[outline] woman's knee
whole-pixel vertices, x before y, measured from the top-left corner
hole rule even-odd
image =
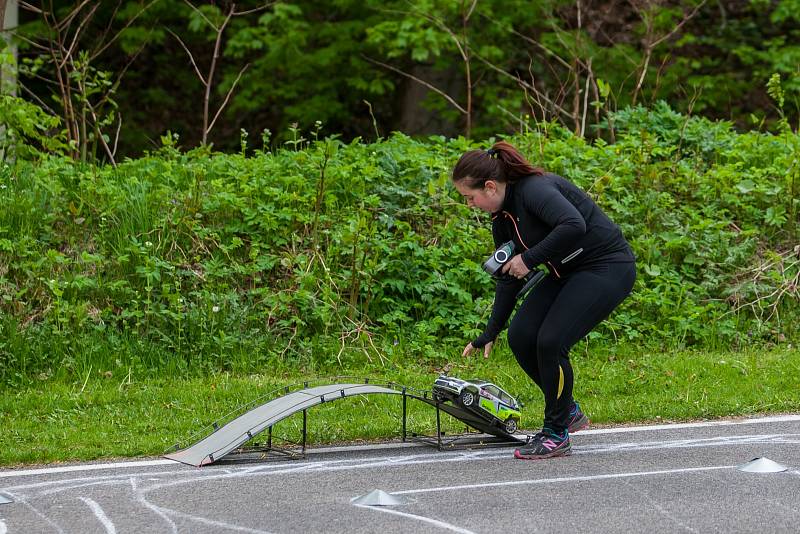
[[[536,341],[536,351],[540,358],[559,358],[564,356],[568,353],[569,347],[565,345],[565,338],[561,333],[552,329],[542,329],[538,334]]]

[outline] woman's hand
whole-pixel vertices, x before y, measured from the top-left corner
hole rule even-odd
[[[530,271],[522,259],[521,255],[514,255],[502,268],[502,272],[510,275],[518,279],[524,278]]]
[[[467,356],[477,349],[473,346],[471,342],[463,349],[462,356]],[[494,342],[488,342],[483,348],[484,358],[488,358],[492,348]]]

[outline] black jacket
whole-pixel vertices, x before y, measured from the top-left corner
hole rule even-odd
[[[526,265],[532,270],[543,263],[555,278],[566,278],[573,272],[587,266],[602,263],[634,262],[635,258],[621,231],[586,193],[563,177],[553,174],[545,174],[540,176],[532,175],[507,185],[504,201],[500,210],[492,215],[492,231],[495,247],[512,240]],[[494,340],[504,327],[514,308],[517,293],[524,282],[510,278],[497,280],[495,299],[491,316],[483,333],[472,343],[477,349]]]

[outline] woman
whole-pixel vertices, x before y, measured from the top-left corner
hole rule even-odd
[[[492,214],[492,230],[495,247],[512,239],[518,253],[503,266],[504,277],[497,281],[493,310],[483,333],[463,349],[464,356],[481,347],[488,358],[493,343],[513,312],[517,294],[529,272],[542,263],[550,273],[524,300],[508,327],[508,343],[521,367],[543,392],[545,403],[543,428],[514,453],[516,458],[539,459],[568,454],[571,448],[569,434],[588,426],[589,421],[573,398],[573,373],[569,358],[570,348],[610,314],[630,293],[636,277],[635,258],[620,230],[585,192],[564,178],[534,167],[509,143],[500,140],[489,150],[471,150],[462,155],[453,171],[452,181],[469,206]]]

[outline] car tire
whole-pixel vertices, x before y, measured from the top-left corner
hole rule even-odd
[[[517,431],[518,427],[518,424],[515,418],[510,417],[505,421],[504,426],[504,430],[509,434],[513,434]]]
[[[475,394],[469,390],[465,390],[460,393],[459,398],[461,404],[465,407],[471,407],[475,402]]]

